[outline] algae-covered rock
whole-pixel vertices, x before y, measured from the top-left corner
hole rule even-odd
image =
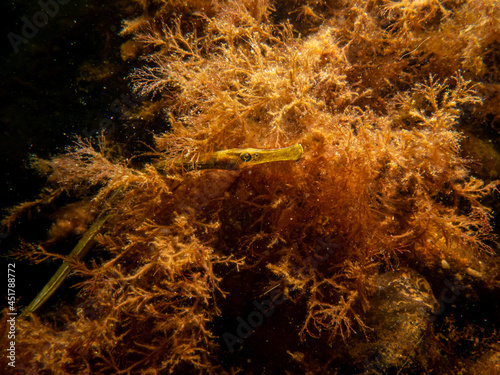
[[[468,134],[466,138],[462,142],[463,154],[468,158],[470,158],[472,163],[474,172],[478,177],[486,179],[497,179],[500,175],[500,154],[493,143],[478,138],[471,134]]]
[[[434,296],[429,284],[422,276],[412,269],[405,268],[396,271],[392,271],[379,275],[375,279],[377,290],[370,300],[370,308],[366,314],[365,321],[372,330],[367,341],[355,346],[352,352],[356,360],[363,364],[360,369],[362,374],[377,374],[400,369],[411,360],[416,352],[416,347],[421,344],[424,338],[429,332],[428,328],[430,314],[438,308],[438,303]]]

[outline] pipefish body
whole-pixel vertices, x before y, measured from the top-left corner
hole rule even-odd
[[[254,148],[236,149],[229,149],[198,155],[198,159],[194,161],[186,157],[182,157],[174,162],[174,166],[185,170],[214,169],[237,170],[259,164],[281,161],[296,161],[300,159],[303,153],[303,147],[299,143],[285,148],[271,149],[258,149]],[[23,310],[22,315],[35,311],[41,307],[56,291],[71,271],[69,262],[65,261],[54,275],[28,306]],[[91,226],[85,233],[68,257],[73,261],[78,261],[82,259],[92,246],[96,235],[101,232],[111,214],[109,211],[101,213]],[[123,188],[119,187],[108,200],[108,203],[112,203],[120,194]],[[154,165],[159,170],[165,169],[166,162],[160,162]]]
[[[269,149],[246,148],[244,149],[230,149],[218,151],[210,153],[201,153],[197,158],[189,157],[182,157],[178,159],[173,163],[175,167],[182,168],[186,170],[217,169],[230,170],[237,170],[259,164],[280,161],[295,161],[299,160],[303,153],[303,148],[301,144],[296,144],[285,148]],[[165,162],[160,162],[154,165],[158,169],[165,169]]]

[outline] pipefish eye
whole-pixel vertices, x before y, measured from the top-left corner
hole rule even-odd
[[[249,153],[244,153],[240,155],[241,160],[244,162],[248,162],[252,159],[252,155]]]

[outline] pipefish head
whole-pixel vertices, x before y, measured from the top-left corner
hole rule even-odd
[[[239,150],[240,167],[246,167],[264,163],[280,161],[294,161],[299,160],[303,153],[303,148],[301,144],[296,144],[285,148],[273,149],[253,149],[249,148],[247,149]]]

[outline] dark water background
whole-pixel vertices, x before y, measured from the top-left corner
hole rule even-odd
[[[0,9],[2,20],[2,44],[0,66],[0,156],[2,167],[0,182],[0,215],[4,218],[7,209],[23,202],[36,199],[45,184],[45,177],[29,167],[33,157],[47,158],[60,153],[73,144],[77,136],[82,137],[95,136],[99,130],[115,130],[120,119],[120,105],[131,99],[122,95],[130,92],[125,78],[132,67],[123,61],[119,55],[123,38],[118,35],[122,19],[126,17],[116,2],[104,3],[97,1],[69,1],[65,4],[58,4],[58,9],[51,6],[52,15],[47,14],[48,22],[33,32],[23,28],[27,20],[33,23],[33,18],[43,9],[38,2],[22,0],[13,2],[1,2]],[[5,274],[8,253],[19,245],[21,238],[28,242],[43,239],[50,225],[48,220],[33,221],[27,225],[15,225],[8,234],[5,228],[0,229],[0,276]],[[18,303],[25,306],[59,266],[50,262],[37,266],[29,266],[26,262],[16,261],[17,271],[16,290],[17,296],[24,296]],[[14,47],[8,37],[10,32],[29,41]],[[94,67],[102,76],[93,78]],[[69,252],[75,244],[66,244]]]

